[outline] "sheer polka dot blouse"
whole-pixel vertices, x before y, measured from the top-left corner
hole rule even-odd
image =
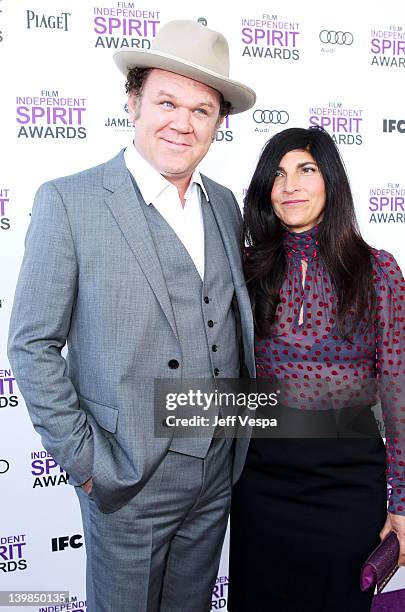
[[[373,326],[367,328],[359,326],[348,342],[336,332],[337,300],[330,277],[320,257],[317,239],[318,228],[297,234],[285,231],[284,246],[287,258],[287,270],[280,292],[280,299],[270,337],[256,339],[257,376],[279,378],[291,391],[291,402],[298,401],[300,408],[328,409],[328,394],[323,392],[325,385],[333,389],[334,401],[341,401],[340,406],[357,406],[363,402],[373,403],[372,390],[377,382],[385,425],[387,456],[387,479],[392,488],[389,503],[390,512],[405,515],[405,320],[405,284],[401,271],[392,255],[385,251],[374,251],[373,274],[377,300],[376,320]]]

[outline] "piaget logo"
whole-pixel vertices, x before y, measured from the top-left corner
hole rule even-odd
[[[99,7],[97,6],[93,8],[93,31],[97,36],[94,45],[95,47],[112,48],[130,48],[149,49],[151,46],[151,40],[156,36],[158,28],[160,24],[160,11],[152,9],[143,9],[135,6],[135,3],[129,2],[117,2],[115,6],[107,7]]]
[[[294,60],[298,60],[300,56],[300,52],[298,47],[300,34],[298,22],[282,18],[277,15],[262,14],[260,17],[242,17],[241,22],[241,41],[243,45],[242,52],[242,57],[276,59],[285,61]]]
[[[26,22],[28,30],[35,29],[57,30],[68,31],[69,27],[71,12],[60,12],[57,14],[48,15],[43,13],[37,13],[33,10],[26,10]]]

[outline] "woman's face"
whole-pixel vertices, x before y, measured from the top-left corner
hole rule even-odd
[[[311,154],[305,150],[291,150],[281,159],[271,193],[271,202],[276,215],[287,229],[294,232],[303,232],[312,228],[322,220],[326,199],[325,186],[323,178],[317,165]]]

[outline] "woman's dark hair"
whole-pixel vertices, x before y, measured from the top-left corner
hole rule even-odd
[[[253,308],[256,329],[259,336],[269,335],[279,300],[279,293],[285,274],[287,262],[283,245],[283,226],[273,210],[270,197],[277,170],[284,155],[293,150],[306,150],[311,154],[317,164],[325,183],[326,203],[322,221],[319,226],[318,240],[320,255],[330,275],[336,294],[338,303],[336,320],[338,332],[346,339],[360,323],[371,324],[376,302],[372,270],[372,252],[361,236],[358,228],[350,186],[343,162],[331,136],[323,128],[312,127],[308,129],[295,128],[287,129],[273,136],[265,145],[245,197],[244,242],[249,248],[245,250],[244,269]]]

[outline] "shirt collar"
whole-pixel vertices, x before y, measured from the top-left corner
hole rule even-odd
[[[301,233],[293,232],[284,229],[283,234],[285,251],[288,257],[297,257],[300,259],[306,259],[317,258],[319,255],[319,244],[318,240],[319,232],[319,228],[316,224],[314,227]]]
[[[135,147],[131,140],[126,149],[124,155],[125,162],[128,169],[136,181],[145,202],[148,206],[157,199],[166,189],[175,187],[166,179],[145,160]],[[195,169],[191,178],[189,187],[186,192],[186,198],[195,183],[200,186],[208,202],[209,197],[204,185],[199,171]]]

